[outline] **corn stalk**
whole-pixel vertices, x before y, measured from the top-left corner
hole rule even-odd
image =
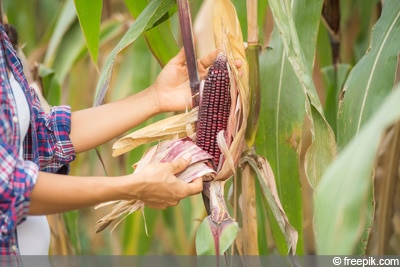
[[[236,241],[236,249],[239,254],[246,255],[259,255],[257,218],[256,203],[256,189],[255,182],[257,178],[255,171],[250,164],[244,161],[238,173],[239,175],[235,176],[236,181],[235,184],[240,185],[237,189],[237,195],[235,199],[235,213],[241,213],[238,219],[241,226],[239,235]],[[255,151],[254,143],[258,127],[258,120],[260,109],[260,99],[261,95],[260,88],[259,65],[259,52],[260,48],[258,38],[257,9],[257,0],[246,0],[247,11],[248,33],[247,41],[248,45],[246,52],[247,60],[249,64],[249,73],[250,107],[245,138],[246,140],[246,146],[247,153],[254,155]],[[239,203],[240,197],[244,203]],[[238,210],[241,205],[240,212]]]
[[[200,84],[198,75],[196,58],[194,44],[192,29],[192,22],[190,8],[188,1],[178,0],[178,8],[180,20],[179,19],[183,42],[184,43],[186,59],[188,68],[188,72],[192,97],[192,103],[193,107],[199,106],[199,88]]]

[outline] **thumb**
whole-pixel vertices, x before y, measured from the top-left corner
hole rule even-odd
[[[181,172],[186,169],[189,165],[191,161],[191,157],[190,159],[186,159],[182,157],[180,157],[171,163],[172,167],[172,170],[174,174],[180,173]]]
[[[172,58],[170,62],[174,64],[183,65],[185,64],[186,58],[185,53],[183,48],[181,48],[177,55],[176,55]]]

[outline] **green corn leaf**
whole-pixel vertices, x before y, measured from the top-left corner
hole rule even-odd
[[[102,11],[102,0],[93,0],[89,1],[79,0],[74,0],[75,6],[79,21],[81,25],[89,52],[94,63],[97,64],[98,53],[99,47],[99,39],[100,27]]]
[[[279,33],[280,28],[275,27],[267,48],[260,56],[261,90],[261,108],[259,124],[259,131],[257,135],[256,148],[258,153],[266,157],[271,165],[274,173],[281,202],[290,222],[298,232],[299,237],[297,248],[297,253],[301,254],[303,250],[303,230],[302,197],[300,181],[300,171],[299,158],[301,138],[305,112],[305,104],[306,99],[303,87],[295,73],[291,64],[288,59],[287,45]],[[308,75],[312,67],[320,18],[322,1],[312,1],[302,0],[293,2],[293,13],[284,15],[294,18],[299,41],[301,45],[304,58],[303,67]],[[277,224],[274,224],[271,218],[273,235],[280,253],[285,254],[288,250],[285,240]],[[269,1],[272,6],[280,5],[281,1]],[[296,34],[290,32],[284,34]],[[279,20],[280,16],[274,19]],[[286,27],[284,31],[289,31]]]
[[[371,216],[373,212],[373,203],[371,199],[373,167],[381,138],[388,127],[400,119],[400,109],[398,103],[398,99],[400,99],[400,86],[397,86],[396,90],[387,96],[379,108],[371,118],[360,130],[358,135],[354,137],[343,149],[336,159],[327,170],[315,191],[314,199],[315,215],[315,220],[314,224],[315,228],[317,249],[318,254],[340,254],[351,255],[357,251],[361,239],[365,234],[366,227],[370,224]]]
[[[222,256],[231,246],[235,240],[238,233],[239,229],[237,222],[233,221],[223,222],[223,224],[224,224],[220,239],[220,252]]]
[[[39,65],[39,75],[41,79],[42,83],[43,93],[44,96],[50,105],[54,106],[55,105],[60,105],[61,95],[61,85],[55,74],[55,71],[43,65]]]
[[[344,98],[341,103],[339,111],[337,134],[339,148],[343,151],[337,160],[324,176],[322,186],[318,187],[314,200],[319,205],[316,209],[316,218],[317,246],[320,253],[348,254],[356,252],[361,254],[366,249],[369,232],[372,223],[373,205],[373,199],[372,170],[377,151],[377,147],[383,132],[390,124],[399,109],[386,97],[393,89],[399,49],[396,44],[400,41],[400,3],[396,1],[385,1],[381,17],[373,28],[370,47],[364,56],[351,71],[344,86]],[[328,201],[332,201],[329,207],[329,217],[322,207]],[[391,97],[397,97],[395,92]],[[386,112],[392,114],[382,115]],[[334,220],[332,216],[337,216]]]
[[[156,23],[157,26],[150,29],[144,33],[148,45],[153,54],[156,58],[161,66],[163,66],[179,51],[178,44],[177,44],[172,31],[171,24],[169,18],[171,14],[167,13]],[[138,17],[144,9],[149,2],[147,0],[141,1],[135,1],[125,0],[125,4],[126,4],[130,12],[134,18]]]
[[[339,99],[341,90],[351,68],[350,64],[339,64],[335,67],[331,65],[322,68],[321,70],[327,90],[324,109],[325,110],[326,118],[336,133],[337,116],[339,108]]]
[[[47,66],[51,66],[53,63],[56,56],[57,51],[62,41],[65,34],[70,28],[76,18],[76,13],[73,1],[69,0],[63,3],[60,15],[55,26],[53,33],[49,42],[44,61],[42,62]]]
[[[392,90],[397,61],[397,56],[399,52],[400,34],[400,2],[395,0],[389,0],[384,3],[381,17],[375,25],[372,33],[371,44],[365,55],[352,70],[344,86],[344,98],[341,104],[338,121],[338,145],[341,150],[354,136],[358,134],[362,126],[373,114],[383,101],[386,95]]]
[[[76,209],[75,211],[71,211],[60,214],[63,217],[65,224],[66,231],[68,232],[68,240],[73,248],[75,253],[80,254],[82,250],[80,245],[81,241],[80,231],[79,224],[79,213]]]
[[[160,211],[146,208],[144,212],[145,218],[141,212],[137,212],[130,215],[126,219],[123,223],[123,235],[121,238],[121,242],[123,245],[124,253],[129,255],[130,254],[135,254],[144,255],[148,253],[151,249],[153,238],[151,238],[154,234],[155,229],[156,225],[160,218]],[[146,230],[147,228],[148,234],[147,236]]]
[[[104,98],[105,94],[108,89],[110,83],[112,71],[117,55],[124,49],[131,44],[144,32],[152,27],[160,18],[166,14],[175,3],[175,1],[171,0],[162,1],[160,0],[155,0],[150,2],[126,33],[119,42],[108,57],[103,69],[101,72],[100,79],[96,89],[96,94],[94,104],[96,106],[101,104]]]
[[[197,231],[196,238],[196,251],[197,255],[216,255],[216,249],[210,223],[214,223],[207,216],[202,222]]]
[[[304,119],[304,96],[300,90],[295,90],[300,86],[287,59],[285,59],[283,47],[277,32],[274,32],[269,44],[270,48],[262,53],[260,57],[261,89],[261,110],[260,114],[266,114],[260,116],[256,144],[256,151],[267,158],[274,172],[280,199],[290,221],[299,233],[298,253],[302,252],[302,201],[299,168],[299,154],[302,124]],[[273,223],[274,219],[271,218],[272,233],[280,253],[285,255],[288,250],[285,240],[278,225]]]
[[[299,38],[300,34],[297,32],[296,25],[292,12],[296,10],[296,6],[292,6],[292,2],[287,0],[283,1],[274,0],[269,2],[277,28],[278,28],[287,57],[300,83],[302,91],[306,97],[305,100],[306,112],[310,120],[311,124],[312,143],[306,154],[305,161],[305,167],[308,180],[311,186],[315,186],[330,162],[334,157],[336,153],[336,144],[334,134],[324,115],[322,106],[319,100],[312,77],[312,57],[305,53],[308,49],[308,43],[301,43]],[[322,1],[310,1],[310,3],[299,6],[299,10],[308,10],[311,6],[311,2],[315,8],[322,9]],[[318,22],[316,22],[317,27],[311,40],[316,41]],[[306,16],[303,23],[307,23],[308,19]],[[318,12],[314,12],[310,14],[315,16]],[[309,53],[314,53],[312,49]]]
[[[228,221],[224,221],[219,225],[212,221],[211,217],[209,216],[203,220],[197,231],[196,238],[196,249],[197,255],[223,255],[227,249],[231,246],[235,239],[239,229],[237,222],[233,221],[232,219]],[[218,251],[216,246],[219,246]]]
[[[363,57],[370,44],[371,30],[379,15],[378,7],[380,0],[357,0],[353,1],[340,1],[341,23],[341,42],[349,47],[349,48],[342,47],[342,58],[343,62],[351,62],[355,64],[357,62]],[[353,28],[348,26],[356,23],[358,30],[351,29]],[[351,47],[351,51],[345,51],[349,49]]]
[[[53,68],[57,76],[61,83],[62,83],[81,54],[85,53],[87,56],[87,51],[83,37],[78,23],[75,23],[75,25],[72,25],[68,31],[64,33],[62,42],[59,45],[54,52],[54,59],[51,63],[51,65],[49,61],[47,66]]]
[[[88,56],[88,51],[78,23],[75,23],[64,35],[62,41],[55,52],[55,59],[53,63],[50,67],[54,69],[59,80],[62,85],[65,79],[70,73],[71,68],[78,62],[85,57]],[[124,27],[122,22],[118,20],[111,20],[103,23],[101,27],[100,36],[100,43],[103,44],[110,42],[112,39],[122,35]]]

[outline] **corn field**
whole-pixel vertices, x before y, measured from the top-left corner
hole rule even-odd
[[[377,255],[400,254],[400,107],[398,103],[400,98],[400,2],[396,0],[202,0],[189,0],[196,54],[198,59],[215,49],[213,26],[214,5],[221,2],[217,9],[232,3],[240,27],[248,65],[249,109],[245,136],[246,146],[239,152],[240,160],[234,176],[227,180],[223,188],[228,211],[239,227],[226,230],[227,242],[222,252],[248,255],[325,254],[348,255]],[[76,110],[116,100],[146,88],[152,83],[163,66],[179,51],[183,44],[177,0],[106,0],[89,1],[3,0],[4,11],[9,22],[18,29],[19,44],[26,57],[30,78],[39,80],[46,100],[51,105],[67,104]],[[51,254],[178,255],[213,254],[215,250],[199,250],[199,246],[208,246],[207,234],[199,235],[199,229],[207,215],[201,195],[182,200],[178,206],[162,210],[145,209],[130,215],[114,230],[108,229],[96,234],[96,222],[110,210],[92,208],[49,216],[52,232]],[[144,144],[121,156],[111,157],[114,140],[95,150],[78,155],[71,167],[71,175],[122,175],[133,171],[132,167],[154,143]],[[142,124],[134,131],[175,114],[161,114]]]

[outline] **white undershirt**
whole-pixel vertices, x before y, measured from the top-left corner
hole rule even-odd
[[[17,115],[21,138],[20,139],[20,158],[22,158],[22,151],[23,153],[22,147],[23,141],[27,133],[29,126],[30,118],[30,114],[29,107],[27,102],[26,97],[21,87],[17,81],[12,73],[10,73],[10,84],[12,88],[15,101],[16,101],[17,111]]]
[[[19,249],[21,255],[48,255],[50,240],[50,230],[46,216],[27,216],[27,218],[24,222],[17,226],[17,233]],[[10,81],[17,107],[17,115],[19,127],[20,128],[21,140],[19,155],[22,160],[23,157],[23,148],[22,144],[29,128],[30,116],[30,112],[26,97],[20,85],[15,79],[14,75],[10,73]]]

